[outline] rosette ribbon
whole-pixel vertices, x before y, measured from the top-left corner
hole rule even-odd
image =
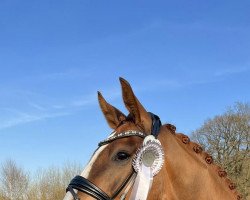
[[[130,200],[146,200],[151,187],[152,186],[153,178],[161,169],[164,162],[164,154],[163,149],[159,140],[158,140],[152,135],[150,135],[145,138],[143,142],[143,146],[138,150],[135,157],[133,161],[133,167],[137,174],[130,198]]]

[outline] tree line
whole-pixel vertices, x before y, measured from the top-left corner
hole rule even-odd
[[[203,148],[211,154],[218,165],[225,169],[228,175],[236,184],[238,191],[243,195],[244,199],[250,198],[250,132],[250,103],[242,103],[238,102],[233,106],[228,108],[225,113],[216,116],[211,119],[206,120],[202,126],[192,133],[192,137],[191,138],[203,146]]]
[[[235,182],[238,189],[242,194],[244,199],[250,199],[250,152],[249,148],[250,144],[250,103],[236,103],[235,105],[229,108],[223,113],[205,121],[201,127],[191,133],[191,139],[202,145],[204,149],[212,155],[215,162],[226,170],[229,177]],[[20,167],[12,160],[6,160],[0,167],[0,200],[62,200],[65,194],[65,189],[70,181],[75,175],[79,174],[82,168],[80,164],[72,163],[68,163],[61,167],[50,167],[46,169],[38,171],[36,175],[32,177],[24,169]]]
[[[11,160],[7,160],[2,164],[0,176],[0,200],[62,200],[65,195],[65,190],[68,184],[72,178],[81,172],[82,166],[76,163],[67,163],[62,167],[51,167],[42,170],[38,170],[36,174],[31,178],[28,172],[27,172],[22,168],[17,165],[15,161]]]

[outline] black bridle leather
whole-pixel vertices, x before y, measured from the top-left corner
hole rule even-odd
[[[111,200],[107,194],[87,179],[81,176],[77,176],[73,178],[70,183],[66,190],[66,192],[70,191],[73,196],[75,200],[80,200],[77,196],[73,189],[77,189],[77,190],[87,194],[99,200]]]
[[[73,178],[70,183],[66,190],[66,192],[70,191],[73,196],[74,200],[80,200],[74,190],[75,189],[82,192],[87,194],[97,199],[98,200],[112,200],[118,196],[118,195],[124,188],[130,180],[133,175],[135,172],[133,169],[132,171],[122,184],[114,193],[110,198],[103,190],[102,190],[90,181],[87,179],[79,175]]]
[[[90,181],[87,179],[79,175],[73,178],[68,186],[66,190],[66,192],[70,192],[75,200],[80,200],[80,199],[75,192],[74,189],[78,190],[91,196],[98,200],[112,200],[118,196],[118,195],[124,188],[130,180],[131,178],[136,172],[132,169],[132,171],[122,184],[114,193],[110,198],[103,190],[102,190]],[[109,143],[117,139],[119,139],[132,136],[137,136],[143,138],[147,135],[140,132],[133,131],[129,131],[127,132],[118,134],[118,135],[107,139],[99,143],[99,146],[101,146]],[[152,120],[151,134],[155,136],[157,139],[158,133],[159,135],[161,124],[162,126],[160,119],[157,115],[154,114],[149,112],[150,115]]]
[[[162,125],[161,121],[159,117],[159,116],[156,115],[150,112],[148,112],[150,115],[152,120],[151,133],[154,137],[155,135],[155,138],[157,138],[160,132],[160,129]]]

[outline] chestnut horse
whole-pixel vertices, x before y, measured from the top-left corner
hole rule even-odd
[[[152,125],[153,121],[152,114],[148,113],[138,100],[128,82],[122,78],[120,79],[122,90],[122,95],[125,105],[129,112],[128,116],[124,115],[121,111],[106,102],[100,92],[98,92],[98,98],[100,106],[109,126],[114,130],[106,141],[101,142],[81,175],[74,178],[67,189],[67,193],[63,200],[81,200],[98,199],[102,200],[115,199],[131,199],[130,197],[136,174],[132,166],[133,159],[137,151],[142,145],[144,136],[152,133]],[[201,146],[195,143],[190,141],[186,135],[179,133],[175,133],[176,128],[172,125],[166,124],[161,126],[157,137],[161,144],[164,152],[164,163],[158,174],[154,177],[152,185],[147,198],[149,200],[231,200],[241,199],[241,197],[237,192],[233,183],[227,177],[226,172],[214,163],[212,157],[202,150]]]

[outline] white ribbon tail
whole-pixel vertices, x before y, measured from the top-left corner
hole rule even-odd
[[[150,189],[152,184],[153,178],[152,170],[151,167],[148,167],[143,164],[141,166],[141,170],[139,170],[139,171],[136,178],[132,191],[130,198],[130,200],[146,200]]]

